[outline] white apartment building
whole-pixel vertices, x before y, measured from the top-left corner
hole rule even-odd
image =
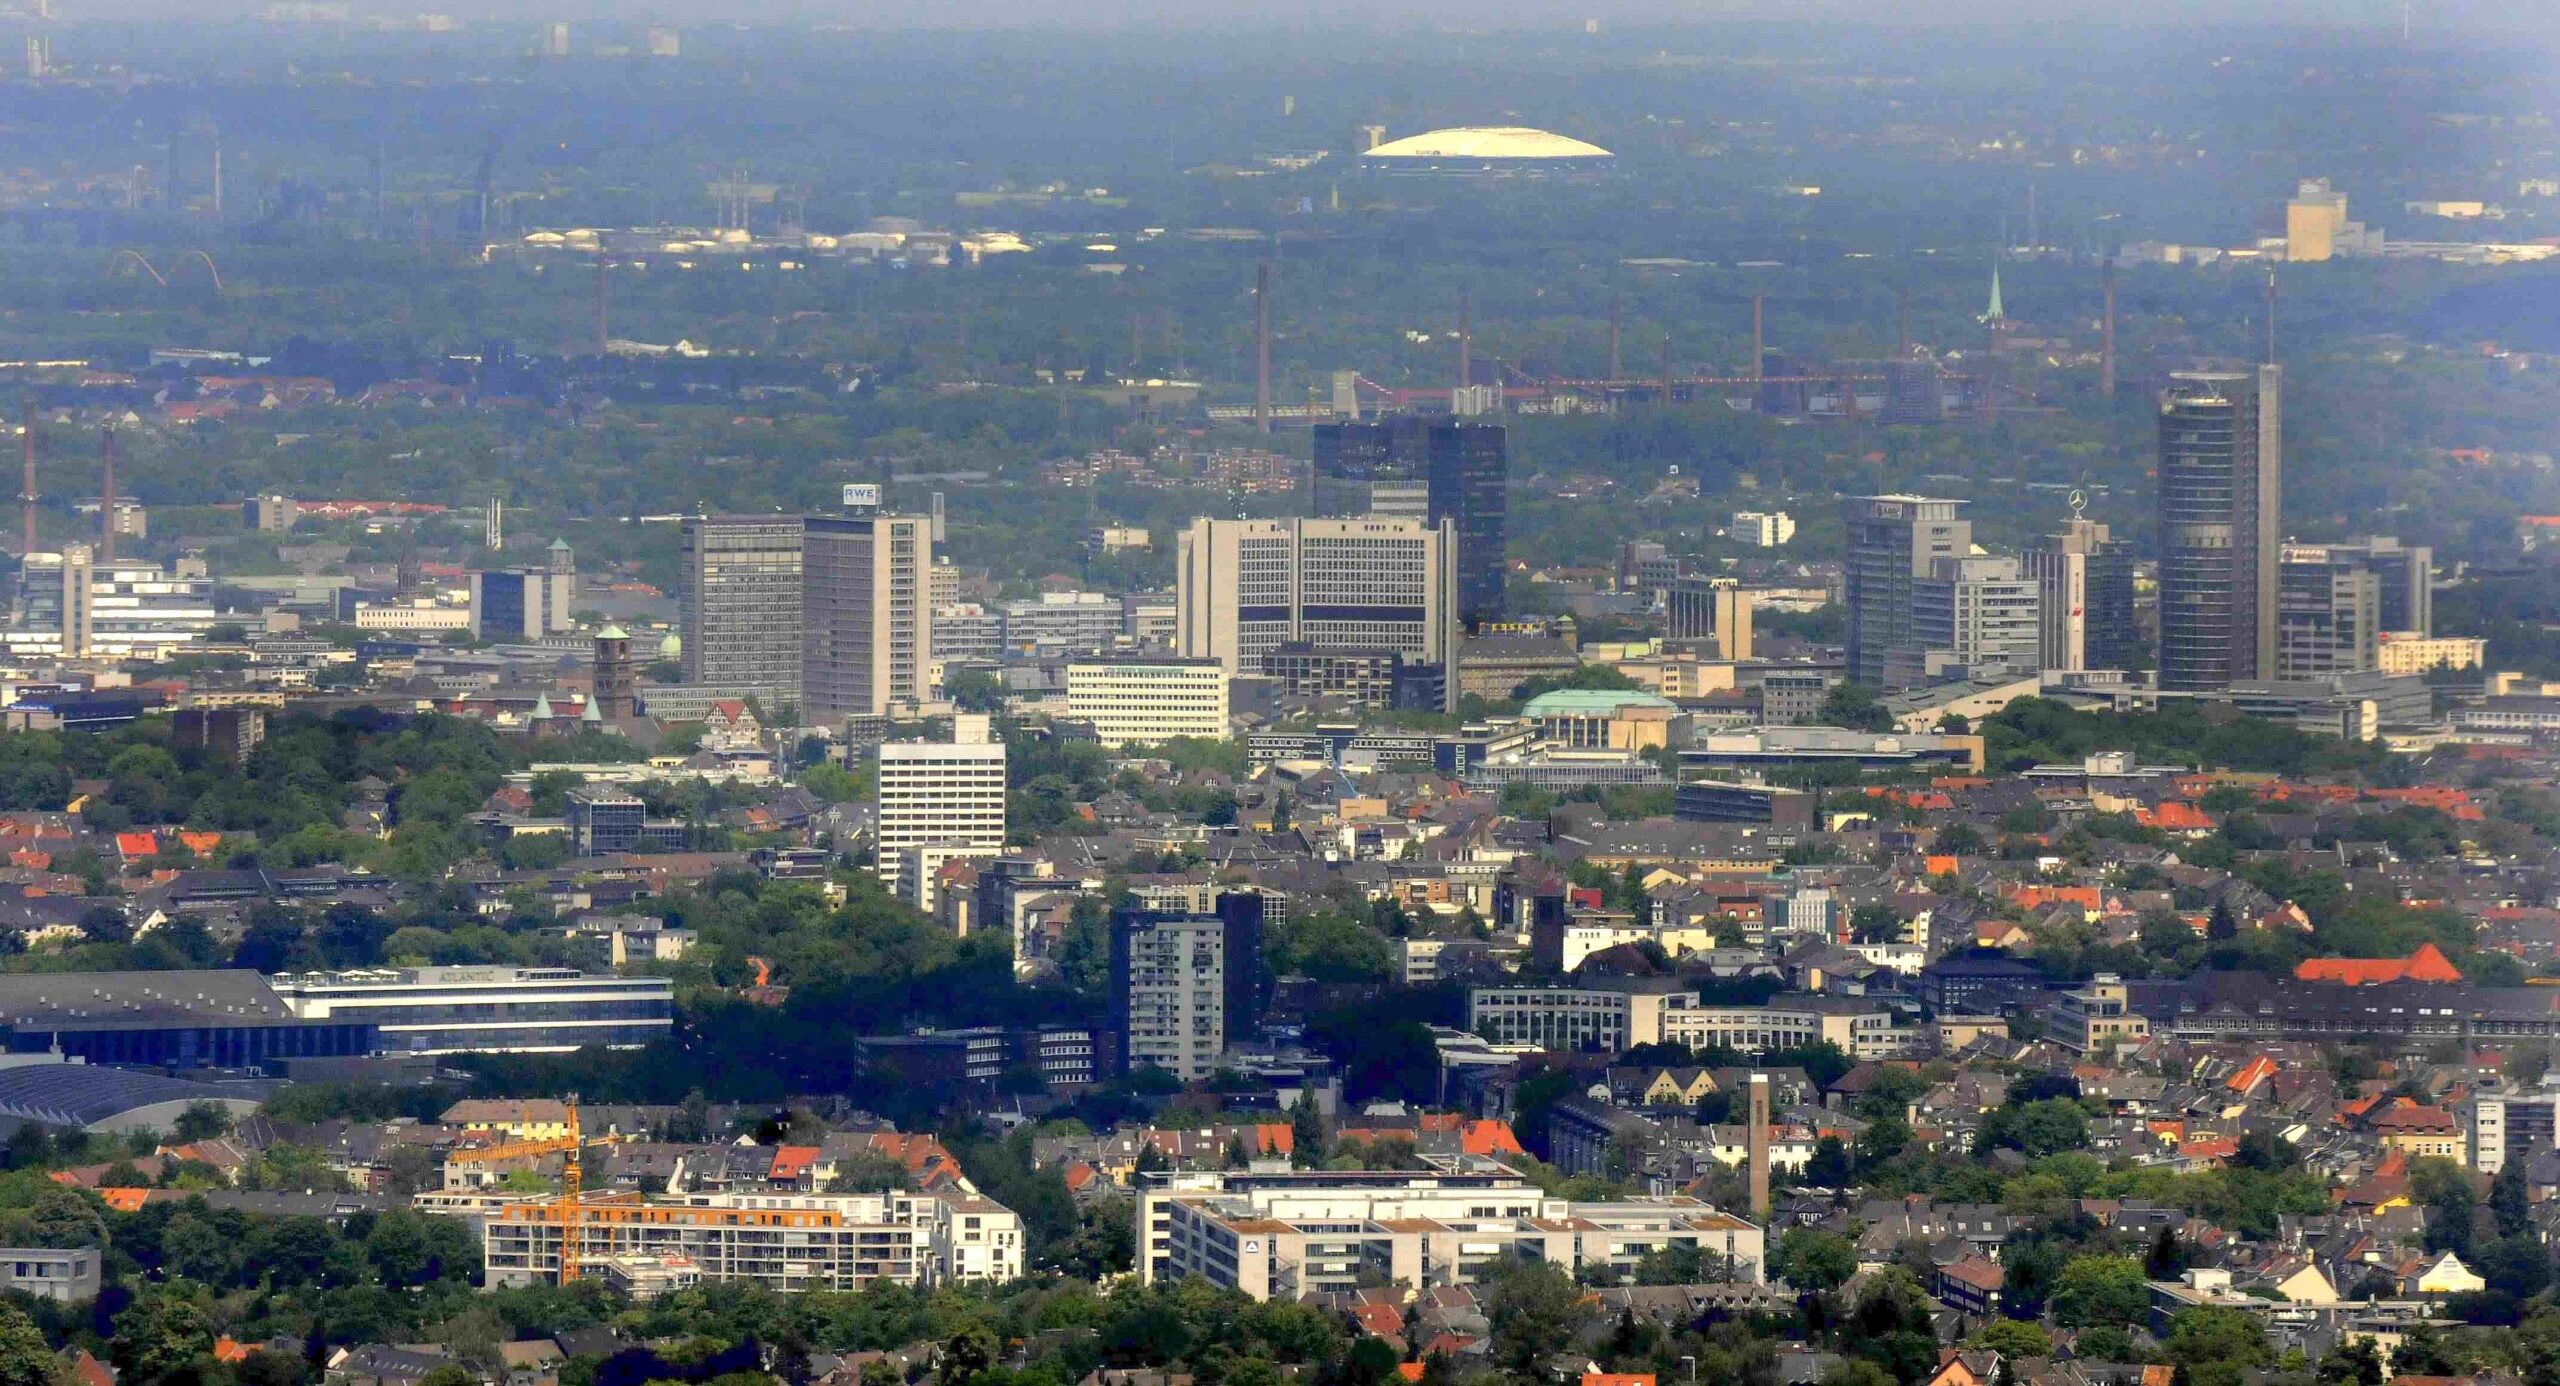
[[[1419,1291],[1474,1283],[1487,1268],[1525,1255],[1569,1271],[1607,1264],[1624,1276],[1653,1251],[1686,1246],[1732,1261],[1739,1279],[1763,1280],[1764,1236],[1759,1226],[1688,1197],[1599,1203],[1551,1198],[1514,1171],[1491,1161],[1461,1158],[1421,1171],[1198,1172],[1151,1176],[1139,1191],[1137,1269],[1144,1282],[1197,1276],[1260,1300],[1353,1290],[1367,1277]]]
[[[1112,977],[1116,1023],[1124,1035],[1124,1060],[1130,1068],[1154,1067],[1186,1082],[1209,1077],[1216,1070],[1226,1036],[1225,921],[1214,915],[1177,916],[1124,912],[1112,920]]]
[[[1129,744],[1156,744],[1177,737],[1223,739],[1229,734],[1229,672],[1214,660],[1111,661],[1079,661],[1066,666],[1067,717],[1092,724],[1103,747],[1115,749]]]
[[[484,1282],[493,1287],[560,1282],[564,1237],[574,1235],[580,1275],[597,1274],[611,1257],[680,1257],[692,1261],[705,1281],[748,1281],[776,1291],[862,1288],[878,1282],[930,1286],[969,1280],[1011,1280],[1024,1273],[1025,1240],[1018,1215],[978,1194],[894,1192],[875,1194],[704,1194],[654,1199],[631,1193],[588,1194],[572,1212],[556,1199],[533,1200],[491,1210],[484,1225]]]
[[[878,748],[876,802],[875,871],[893,894],[900,893],[911,849],[930,845],[953,850],[944,857],[1001,854],[1006,838],[1007,756],[1005,745],[993,736],[990,718],[982,714],[962,714],[954,719],[954,741],[947,743],[886,743]]]
[[[1761,548],[1777,547],[1789,543],[1796,531],[1796,523],[1787,512],[1759,512],[1745,511],[1733,513],[1728,529],[1729,535],[1735,542]]]
[[[1318,646],[1393,650],[1410,662],[1441,665],[1445,673],[1445,710],[1454,711],[1459,690],[1455,528],[1447,521],[1435,526],[1410,518],[1195,520],[1178,541],[1177,650],[1184,658],[1216,660],[1230,675],[1260,673],[1263,656],[1275,646],[1299,640]]]

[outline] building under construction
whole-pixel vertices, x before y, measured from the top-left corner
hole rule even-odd
[[[602,1277],[642,1292],[669,1279],[754,1282],[770,1290],[859,1289],[878,1282],[930,1286],[969,1280],[1008,1281],[1024,1274],[1025,1243],[1021,1221],[1011,1210],[975,1194],[894,1191],[870,1194],[700,1194],[664,1199],[623,1192],[531,1200],[491,1211],[484,1228],[485,1283],[492,1287],[559,1282],[566,1279]]]

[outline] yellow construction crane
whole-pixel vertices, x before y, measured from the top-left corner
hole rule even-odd
[[[567,1285],[578,1276],[579,1243],[582,1236],[581,1211],[583,1178],[582,1161],[583,1144],[577,1093],[566,1094],[566,1137],[571,1147],[563,1173],[563,1195],[560,1201],[563,1232],[560,1262],[560,1284]]]

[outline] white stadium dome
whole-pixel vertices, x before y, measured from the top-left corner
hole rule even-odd
[[[1385,142],[1367,151],[1361,158],[1384,167],[1480,167],[1590,164],[1614,158],[1613,152],[1581,140],[1529,127],[1452,127]]]

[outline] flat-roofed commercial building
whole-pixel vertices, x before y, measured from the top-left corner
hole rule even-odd
[[[865,509],[803,520],[802,569],[802,695],[805,720],[887,715],[893,707],[919,707],[931,695],[931,619],[932,521],[929,516],[893,515]]]
[[[1229,734],[1229,674],[1215,660],[1098,660],[1072,662],[1066,669],[1067,717],[1090,724],[1104,747],[1115,749],[1128,744],[1156,744],[1179,736],[1222,740]]]
[[[667,978],[596,975],[569,968],[445,966],[278,975],[268,980],[285,1007],[302,1020],[361,1024],[373,1028],[380,1052],[410,1054],[570,1052],[585,1047],[638,1048],[673,1034],[673,983]]]
[[[1393,650],[1407,661],[1449,667],[1457,657],[1456,530],[1447,521],[1434,526],[1415,519],[1196,519],[1181,537],[1178,552],[1177,646],[1184,658],[1216,660],[1230,674],[1259,674],[1266,653],[1287,642]],[[1443,711],[1455,711],[1456,680],[1445,680]]]
[[[875,871],[894,894],[902,889],[910,849],[944,848],[943,862],[959,857],[1001,855],[1005,845],[1007,821],[1007,747],[992,734],[990,718],[982,713],[956,716],[952,742],[886,742],[877,749]]]
[[[798,516],[697,516],[684,521],[681,534],[680,591],[681,676],[686,684],[797,704],[801,695],[803,648],[803,519]]]
[[[586,1196],[574,1209],[553,1198],[494,1209],[484,1228],[484,1281],[492,1287],[561,1282],[564,1244],[573,1236],[580,1273],[599,1273],[612,1257],[683,1257],[694,1263],[705,1281],[750,1282],[771,1290],[858,1289],[877,1283],[929,1286],[972,1280],[1011,1280],[1023,1274],[1025,1246],[1021,1221],[1012,1211],[977,1194],[891,1192],[876,1194],[700,1194],[665,1200],[624,1193]]]
[[[1415,1171],[1200,1172],[1145,1176],[1139,1190],[1137,1270],[1145,1283],[1199,1277],[1259,1300],[1298,1298],[1383,1282],[1424,1289],[1475,1283],[1489,1271],[1521,1256],[1571,1271],[1609,1267],[1624,1278],[1647,1254],[1690,1247],[1731,1267],[1715,1279],[1763,1280],[1764,1238],[1759,1226],[1687,1197],[1582,1203],[1548,1196],[1516,1172],[1491,1160],[1461,1157]]]

